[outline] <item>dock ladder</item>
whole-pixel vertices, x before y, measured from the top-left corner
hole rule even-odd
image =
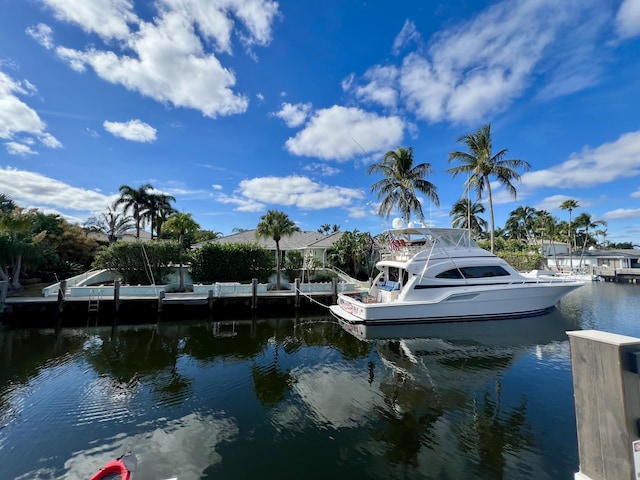
[[[96,295],[94,291],[90,289],[90,295],[88,305],[88,313],[99,313],[100,294]]]

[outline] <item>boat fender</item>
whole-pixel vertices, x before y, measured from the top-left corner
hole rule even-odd
[[[123,461],[119,459],[117,459],[109,462],[90,478],[90,480],[99,480],[110,474],[119,474],[121,480],[130,480],[131,473],[126,467]]]

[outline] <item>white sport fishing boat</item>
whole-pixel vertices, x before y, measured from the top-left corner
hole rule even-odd
[[[329,308],[336,317],[352,323],[370,324],[427,323],[513,318],[541,314],[553,308],[560,298],[586,283],[573,279],[544,276],[536,277],[519,273],[505,261],[478,246],[471,238],[468,230],[424,227],[410,227],[394,228],[385,233],[389,240],[376,266],[379,272],[368,292],[338,294],[338,303]]]

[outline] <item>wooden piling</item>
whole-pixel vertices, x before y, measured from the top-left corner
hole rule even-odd
[[[114,282],[114,292],[113,307],[114,317],[117,317],[119,313],[120,305],[120,280],[116,279]]]
[[[333,304],[336,304],[337,302],[338,290],[338,286],[337,288],[338,283],[336,278],[332,278],[332,300]]]
[[[207,300],[207,304],[209,312],[212,312],[213,310],[213,306],[215,298],[214,295],[214,291],[215,290],[212,289],[208,290]]]
[[[257,295],[258,279],[253,277],[252,282],[252,290],[251,307],[253,310],[257,309]]]
[[[592,330],[568,332],[570,347],[578,440],[580,472],[576,473],[575,478],[587,480],[606,479],[636,479],[640,466],[636,462],[636,452],[639,446],[638,420],[640,416],[640,384],[639,380],[640,338],[636,338]]]

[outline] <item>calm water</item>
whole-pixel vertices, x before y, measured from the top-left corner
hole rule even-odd
[[[93,327],[59,330],[11,330],[0,332],[0,459],[2,479],[86,479],[107,461],[131,449],[139,461],[133,480],[156,480],[176,476],[179,480],[272,478],[427,479],[572,479],[578,465],[571,372],[566,330],[591,328],[640,337],[640,285],[601,283],[586,286],[564,298],[556,311],[546,316],[529,319],[416,328],[357,331],[349,333],[327,315],[216,323],[176,318],[176,322],[145,326]]]

